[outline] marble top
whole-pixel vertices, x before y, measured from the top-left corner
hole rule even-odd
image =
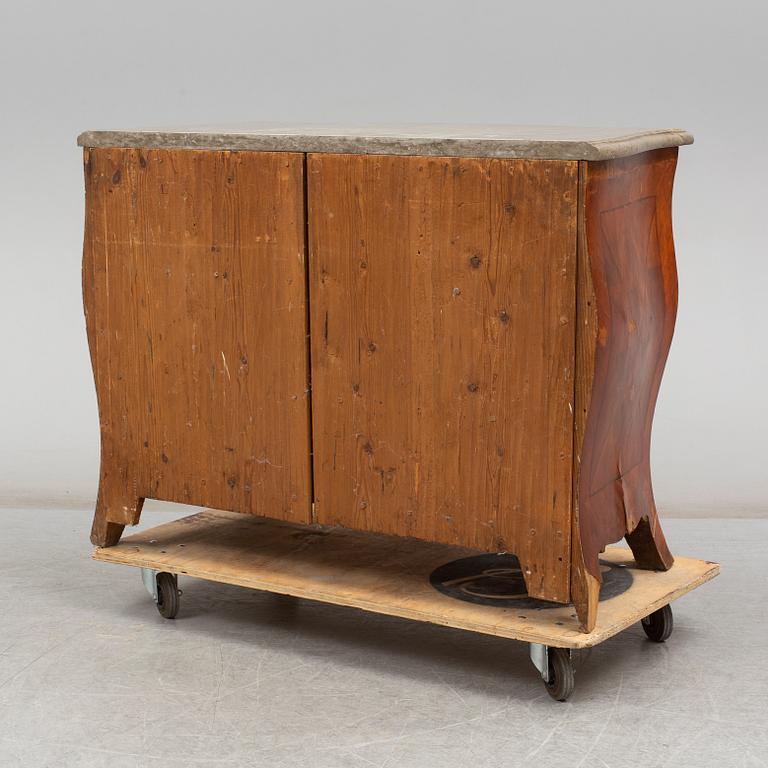
[[[86,147],[129,147],[243,150],[332,153],[490,157],[501,158],[532,158],[570,160],[604,160],[627,156],[655,149],[692,144],[692,135],[680,129],[659,129],[459,124],[333,124],[260,122],[237,125],[165,128],[120,131],[104,130],[87,131],[78,136],[78,145]]]

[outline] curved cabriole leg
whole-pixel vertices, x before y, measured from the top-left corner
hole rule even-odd
[[[666,570],[674,563],[662,533],[653,497],[650,472],[650,443],[653,412],[673,332],[677,303],[677,281],[671,219],[671,199],[677,148],[654,151],[615,161],[581,163],[577,317],[576,438],[574,477],[574,509],[572,595],[584,631],[592,631],[596,617],[597,590],[601,581],[598,558],[605,546],[626,537],[639,567]]]

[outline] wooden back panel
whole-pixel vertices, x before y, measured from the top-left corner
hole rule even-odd
[[[567,602],[569,593],[575,325],[577,162],[338,155],[309,155],[307,169],[309,219],[315,498],[317,522],[518,554],[531,595]]]
[[[143,497],[164,499],[309,523],[311,500],[305,282],[303,155],[283,153],[233,153],[221,151],[94,149],[84,151],[87,201],[83,279],[85,310],[101,420],[102,468],[94,541],[111,543],[122,528],[106,535],[104,525],[136,522]]]

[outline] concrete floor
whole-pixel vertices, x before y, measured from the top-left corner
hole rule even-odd
[[[578,669],[576,693],[568,704],[557,704],[548,697],[528,660],[524,644],[189,579],[185,579],[180,618],[171,622],[160,618],[134,569],[90,561],[88,512],[0,509],[0,767],[5,768],[172,768],[278,766],[325,768],[510,767],[514,766],[722,768],[768,766],[768,561],[768,520],[666,520],[665,527],[673,551],[722,562],[723,575],[675,603],[675,633],[664,646],[647,642],[639,625],[592,650]],[[178,516],[151,509],[145,512],[144,526]]]

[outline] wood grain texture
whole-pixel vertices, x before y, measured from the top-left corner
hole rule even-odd
[[[581,456],[594,375],[594,364],[597,336],[597,308],[592,277],[590,273],[587,247],[585,207],[587,163],[579,163],[579,184],[577,221],[578,239],[576,301],[576,336],[574,433],[571,558],[571,599],[580,618],[582,632],[591,632],[596,624],[601,581],[600,572],[593,574],[586,567],[581,534],[580,501],[579,487]]]
[[[292,154],[242,154],[214,151],[97,149],[85,151],[86,225],[83,271],[84,304],[101,421],[102,459],[98,502],[92,537],[97,544],[115,544],[125,524],[137,522],[143,498],[161,499],[309,522],[311,506],[305,280],[303,156]]]
[[[569,600],[574,356],[577,163],[545,161],[309,155],[308,162],[311,333],[312,337],[315,503],[318,522],[498,551],[513,551],[523,562],[530,595],[553,600]]]
[[[674,326],[677,302],[677,282],[671,216],[671,196],[678,149],[663,149],[624,160],[582,164],[578,285],[574,499],[574,524],[579,530],[574,536],[574,599],[588,629],[596,606],[585,585],[586,573],[599,581],[597,557],[603,547],[626,536],[640,567],[665,569],[673,563],[661,531],[652,492],[650,468],[650,442],[653,413]]]
[[[582,648],[598,644],[717,575],[720,567],[715,563],[679,557],[672,569],[664,573],[635,570],[629,550],[610,547],[601,558],[604,562],[624,565],[632,576],[631,587],[603,603],[595,630],[590,634],[582,634],[570,606],[529,609],[489,606],[463,601],[444,595],[431,586],[429,576],[436,567],[476,552],[462,548],[335,529],[309,528],[223,512],[208,511],[128,536],[115,547],[95,550],[95,560],[147,568],[284,594],[503,637],[559,647]]]

